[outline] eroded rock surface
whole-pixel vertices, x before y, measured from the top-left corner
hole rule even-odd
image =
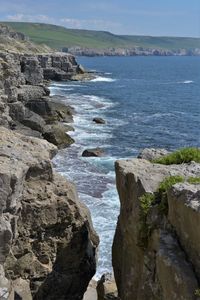
[[[141,204],[140,197],[146,193],[155,193],[159,185],[166,177],[179,175],[184,177],[186,182],[190,176],[195,176],[200,177],[200,164],[194,163],[187,164],[166,166],[157,164],[153,164],[146,160],[142,159],[132,159],[134,160],[116,161],[116,171],[117,187],[120,199],[121,208],[113,244],[113,264],[115,277],[118,289],[119,295],[122,300],[179,300],[177,299],[187,300],[198,299],[196,293],[199,287],[200,276],[199,271],[199,232],[198,228],[199,224],[199,209],[200,197],[199,192],[200,186],[186,183],[179,183],[174,186],[168,191],[167,198],[169,209],[168,213],[163,211],[161,205],[161,198],[151,205],[147,212],[145,224],[141,216],[143,212]],[[146,240],[144,245],[144,236]]]
[[[58,152],[56,147],[44,140],[33,138],[18,134],[0,126],[0,192],[1,206],[0,229],[0,293],[5,292],[6,296],[1,299],[14,299],[10,296],[24,292],[22,299],[61,299],[77,300],[82,298],[89,282],[95,272],[96,266],[96,259],[95,255],[98,239],[93,229],[88,210],[84,205],[80,203],[74,185],[53,171],[50,159]]]

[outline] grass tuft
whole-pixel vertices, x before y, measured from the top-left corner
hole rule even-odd
[[[194,148],[190,147],[192,148],[183,148],[168,155],[162,157],[158,159],[156,159],[151,162],[156,163],[157,163],[165,165],[180,164],[184,163],[188,163],[192,161],[194,161],[198,163],[200,163],[200,149],[198,148]]]
[[[189,182],[187,183],[194,184],[200,184],[200,177],[189,177],[187,181]]]

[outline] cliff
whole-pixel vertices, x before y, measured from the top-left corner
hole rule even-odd
[[[118,289],[119,295],[122,300],[162,300],[190,300],[199,299],[200,266],[199,247],[200,205],[200,187],[199,180],[194,178],[200,178],[200,164],[194,162],[175,165],[163,165],[150,162],[144,159],[131,159],[133,160],[116,161],[116,171],[117,187],[120,199],[121,207],[113,245],[113,264],[115,277]]]
[[[0,52],[0,298],[6,300],[21,299],[25,300],[34,299],[61,299],[75,300],[82,299],[89,282],[96,270],[96,251],[98,244],[98,238],[93,229],[88,209],[79,200],[74,185],[67,181],[53,170],[51,159],[57,152],[57,148],[68,147],[74,140],[65,132],[72,128],[65,123],[73,121],[73,108],[66,104],[62,97],[49,97],[50,92],[46,85],[51,80],[69,80],[75,75],[79,74],[79,67],[73,55],[58,53],[40,54]],[[20,40],[19,34],[13,35],[9,32],[1,34],[8,39]]]

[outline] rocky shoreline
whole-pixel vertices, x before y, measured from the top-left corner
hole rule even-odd
[[[79,201],[75,186],[63,178],[54,171],[51,161],[57,150],[68,146],[75,141],[65,132],[73,128],[65,124],[73,121],[73,108],[63,104],[62,97],[51,97],[47,86],[49,81],[76,80],[76,76],[86,76],[72,55],[60,53],[41,54],[37,55],[0,52],[0,158],[1,162],[0,181],[0,196],[1,200],[0,213],[0,299],[19,299],[82,299],[90,280],[96,271],[96,252],[99,241],[92,225],[89,210]]]
[[[57,53],[41,54],[19,54],[1,52],[0,57],[0,211],[0,299],[5,300],[21,299],[26,300],[58,299],[79,300],[106,300],[110,299],[133,300],[178,300],[196,300],[200,298],[200,247],[199,235],[200,213],[200,164],[194,161],[164,165],[157,161],[160,157],[166,157],[170,153],[163,149],[146,149],[137,158],[130,160],[121,160],[116,162],[116,180],[121,206],[120,212],[113,244],[113,265],[115,278],[106,274],[96,283],[90,281],[95,273],[99,239],[93,228],[89,211],[79,200],[75,186],[54,171],[51,160],[56,154],[58,150],[68,146],[75,141],[65,132],[73,129],[67,124],[73,121],[73,107],[64,104],[61,96],[51,96],[48,87],[50,80],[64,81],[69,80],[86,80],[90,77],[70,54]],[[101,149],[88,149],[87,155],[101,155]],[[94,118],[93,121],[101,125],[105,123],[104,119]],[[170,180],[173,184],[167,185]]]

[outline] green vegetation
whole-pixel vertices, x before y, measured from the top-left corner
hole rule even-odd
[[[189,177],[187,181],[189,182],[187,183],[194,184],[200,184],[200,177]]]
[[[167,165],[177,164],[188,163],[194,161],[198,163],[200,163],[200,149],[198,148],[184,148],[182,149],[181,149],[168,155],[162,157],[158,159],[153,160],[152,162]]]
[[[151,230],[151,226],[147,223],[147,219],[148,213],[153,204],[155,200],[155,195],[150,193],[145,193],[144,195],[140,197],[140,220],[139,227],[140,225],[139,231],[139,235],[138,242],[139,240],[139,245],[142,249],[146,249],[148,244],[148,237],[150,236]]]
[[[119,47],[126,48],[137,47],[162,49],[175,50],[180,49],[184,49],[188,50],[191,49],[200,48],[200,38],[170,37],[160,37],[128,35],[116,35],[109,32],[101,31],[84,30],[72,29],[66,29],[65,27],[47,24],[36,23],[18,22],[1,22],[8,25],[17,31],[21,32],[30,37],[31,41],[40,44],[44,43],[49,46],[53,48],[60,49],[64,47],[70,47],[75,46],[98,49],[114,48]]]
[[[167,191],[174,185],[177,183],[185,182],[184,181],[184,177],[182,176],[172,176],[165,178],[160,184],[156,192],[155,198],[160,200],[159,207],[160,212],[166,215],[167,215],[168,211],[168,210]]]
[[[198,289],[196,289],[195,292],[195,296],[196,296],[200,297],[200,288]]]
[[[149,193],[145,193],[144,195],[139,198],[140,202],[140,222],[139,235],[138,239],[139,241],[138,245],[143,249],[146,249],[148,244],[148,239],[151,233],[152,229],[152,225],[148,224],[147,220],[148,214],[150,210],[154,205],[158,205],[159,212],[166,215],[168,213],[168,209],[167,192],[171,187],[177,183],[184,182],[184,177],[180,176],[171,176],[166,178],[160,183],[158,188],[154,194]]]

